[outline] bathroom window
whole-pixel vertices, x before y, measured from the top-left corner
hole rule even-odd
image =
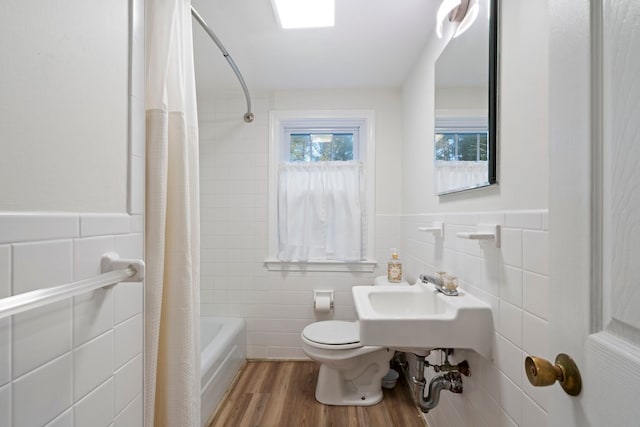
[[[373,167],[374,163],[373,136],[373,113],[344,111],[306,112],[271,112],[270,189],[269,229],[270,239],[267,267],[273,270],[318,270],[371,271],[375,265],[370,258],[373,250]]]
[[[454,133],[437,133],[435,147],[435,160],[450,161],[487,161],[488,143],[488,132],[456,132]]]

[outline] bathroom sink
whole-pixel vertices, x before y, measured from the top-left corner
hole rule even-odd
[[[356,286],[352,288],[356,310],[359,318],[360,341],[364,345],[384,346],[399,350],[412,351],[416,349],[427,350],[435,348],[452,348],[471,349],[491,360],[493,336],[493,322],[490,306],[459,288],[459,296],[447,296],[435,290],[434,285],[419,282],[414,285],[378,286]]]

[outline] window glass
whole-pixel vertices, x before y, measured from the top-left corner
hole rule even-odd
[[[291,133],[289,141],[289,161],[294,162],[346,161],[354,160],[354,133],[324,133]]]
[[[440,133],[436,134],[435,155],[435,160],[454,161],[487,161],[488,142],[488,137],[486,132],[460,132],[456,133]]]

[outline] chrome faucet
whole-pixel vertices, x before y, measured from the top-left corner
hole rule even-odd
[[[429,284],[429,283],[433,284],[436,290],[448,296],[458,296],[459,294],[456,288],[447,288],[442,278],[426,274],[421,274],[419,277],[422,283]]]

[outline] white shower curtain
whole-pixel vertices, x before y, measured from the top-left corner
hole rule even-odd
[[[147,266],[145,284],[145,426],[194,427],[200,426],[199,270],[198,132],[193,61],[192,30],[189,0],[146,0],[146,9],[146,211],[145,248]]]

